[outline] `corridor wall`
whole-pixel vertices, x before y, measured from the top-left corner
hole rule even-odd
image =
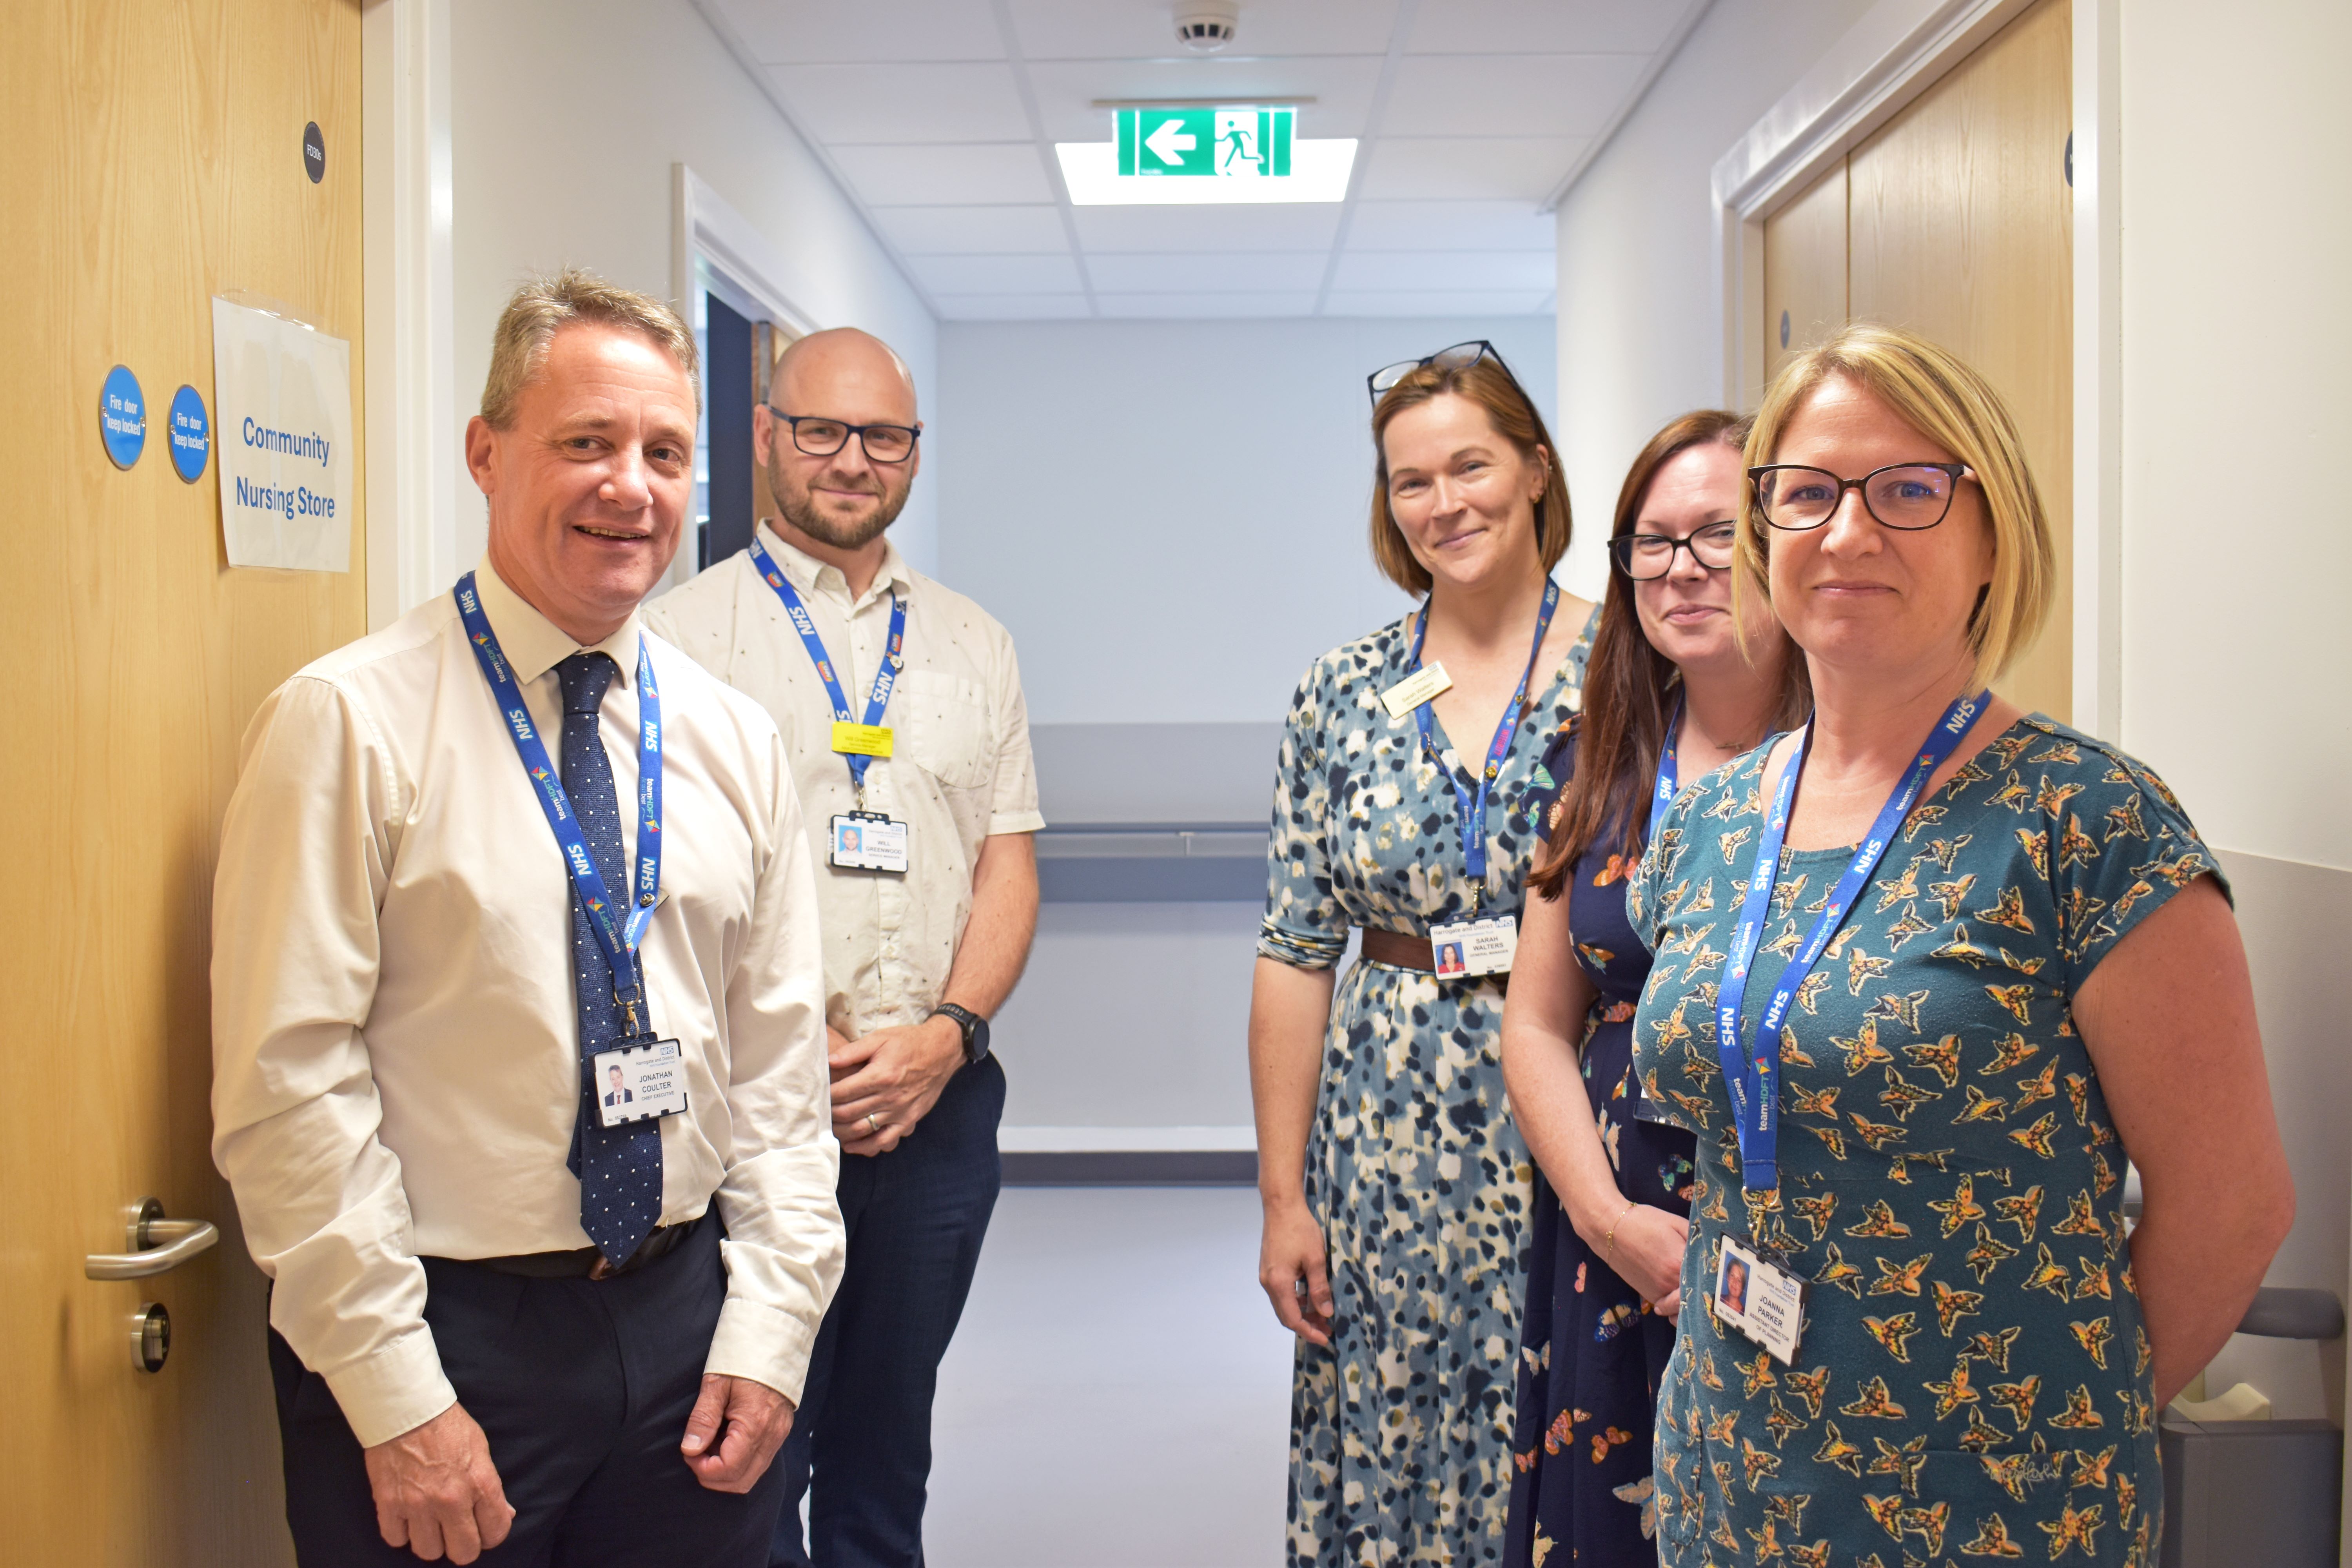
[[[937,414],[937,327],[931,315],[821,163],[688,0],[503,0],[499,5],[451,7],[456,391],[462,412],[477,407],[498,310],[524,272],[570,262],[588,267],[628,287],[672,295],[673,164],[683,163],[761,234],[794,303],[820,326],[858,325],[887,340],[912,368],[926,416]],[[927,571],[937,562],[937,474],[927,472],[893,532],[912,563]],[[456,553],[465,566],[478,560],[485,534],[479,496],[461,480]]]

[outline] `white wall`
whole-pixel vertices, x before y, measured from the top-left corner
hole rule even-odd
[[[944,323],[939,331],[942,418],[929,436],[939,460],[942,577],[1004,622],[1018,645],[1034,722],[1278,722],[1307,665],[1324,651],[1399,616],[1410,603],[1372,568],[1366,534],[1372,471],[1365,375],[1381,365],[1474,338],[1493,341],[1549,419],[1555,374],[1549,319]]]
[[[1868,9],[1868,0],[1717,0],[1639,106],[1560,205],[1558,234],[1560,437],[1570,483],[1604,521],[1631,461],[1651,435],[1678,413],[1720,405],[1725,396],[1724,336],[1709,181],[1713,163]],[[1587,547],[1598,549],[1606,526],[1594,530]]]
[[[937,412],[937,326],[836,184],[688,0],[505,0],[452,6],[456,378],[460,409],[477,408],[498,311],[523,273],[572,262],[664,298],[672,295],[672,164],[683,161],[764,236],[795,303],[823,325],[859,325],[888,341],[913,368],[927,418]],[[893,533],[919,568],[937,561],[937,471],[921,482]],[[467,483],[461,489],[457,555],[469,566],[481,551],[484,523],[478,497]]]

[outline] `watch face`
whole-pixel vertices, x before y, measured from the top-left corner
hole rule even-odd
[[[975,1061],[987,1055],[990,1047],[990,1026],[986,1019],[974,1016],[967,1030],[966,1053],[969,1060]]]

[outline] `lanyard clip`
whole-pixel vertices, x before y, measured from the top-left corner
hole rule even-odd
[[[642,998],[641,988],[625,996],[616,989],[614,999],[623,1013],[627,1035],[633,1037],[644,1034],[639,1019],[638,1004]]]

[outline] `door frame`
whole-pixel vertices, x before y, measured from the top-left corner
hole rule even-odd
[[[1716,163],[1712,178],[1726,399],[1734,407],[1755,407],[1763,394],[1763,230],[1766,220],[1930,88],[2035,0],[1880,0]],[[2074,536],[2072,719],[2075,729],[2112,741],[2119,738],[2121,713],[2121,414],[2119,0],[2072,0]]]

